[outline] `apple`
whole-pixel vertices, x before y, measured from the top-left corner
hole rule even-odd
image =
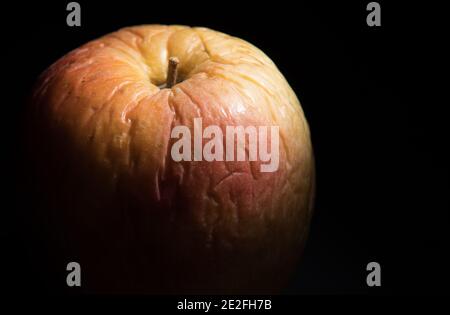
[[[297,97],[275,65],[262,51],[245,41],[210,29],[181,26],[145,25],[125,28],[92,41],[70,52],[48,68],[40,77],[30,99],[27,124],[28,157],[35,186],[37,217],[52,255],[54,268],[65,271],[65,264],[74,261],[81,265],[82,289],[88,292],[193,293],[276,293],[283,289],[296,266],[306,240],[313,207],[315,169],[308,125]],[[265,172],[263,166],[274,161],[275,155],[278,160]],[[265,143],[270,136],[276,136],[275,142]]]

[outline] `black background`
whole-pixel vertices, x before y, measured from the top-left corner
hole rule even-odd
[[[1,260],[2,286],[10,293],[45,293],[45,281],[36,269],[23,221],[26,216],[26,192],[17,173],[23,166],[20,157],[20,132],[25,100],[37,76],[56,59],[85,42],[125,26],[154,23],[205,26],[245,39],[263,50],[278,66],[298,95],[310,124],[317,165],[317,186],[316,209],[309,240],[302,261],[286,293],[345,293],[367,294],[448,293],[449,275],[449,194],[446,121],[443,109],[445,102],[421,96],[424,85],[416,82],[431,79],[424,68],[433,67],[433,30],[418,13],[429,17],[440,8],[421,8],[412,12],[407,7],[380,0],[382,27],[368,27],[366,21],[368,1],[295,4],[285,1],[273,3],[216,2],[187,1],[179,2],[125,1],[119,2],[97,2],[80,1],[82,12],[82,27],[66,26],[66,1],[45,4],[41,2],[1,4],[2,44],[2,140],[5,194],[1,218]],[[369,289],[366,284],[366,264],[372,261],[380,262],[382,270],[382,287]]]

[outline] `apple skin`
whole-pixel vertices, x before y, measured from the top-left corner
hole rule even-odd
[[[261,51],[245,41],[210,29],[181,26],[145,25],[125,28],[88,43],[62,57],[42,74],[33,91],[28,112],[27,131],[28,154],[36,197],[36,222],[42,222],[55,267],[64,270],[69,261],[78,261],[82,269],[82,289],[87,292],[188,293],[277,293],[285,286],[303,249],[313,209],[314,183],[314,161],[308,125],[297,97],[272,61]],[[260,161],[227,162],[219,161],[173,162],[169,151],[175,140],[170,135],[173,126],[186,125],[193,131],[193,119],[201,116],[204,125],[279,126],[280,138],[280,162],[277,172],[260,173]],[[170,89],[160,89],[167,76],[167,61],[172,55],[180,58],[179,77],[181,81]]]

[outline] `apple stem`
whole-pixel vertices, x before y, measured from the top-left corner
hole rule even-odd
[[[178,71],[177,68],[179,63],[179,59],[176,57],[170,57],[169,60],[168,69],[168,73],[167,77],[166,86],[168,88],[170,88],[176,84],[177,80]]]

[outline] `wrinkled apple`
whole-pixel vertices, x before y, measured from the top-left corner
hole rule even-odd
[[[309,129],[297,97],[272,61],[258,49],[245,41],[210,29],[179,26],[147,25],[125,28],[90,42],[64,56],[42,74],[32,94],[27,125],[30,160],[38,197],[40,222],[46,222],[47,240],[55,259],[66,264],[72,260],[81,264],[82,288],[89,292],[200,293],[274,293],[282,289],[296,265],[308,232],[314,192],[314,164]],[[276,167],[261,171],[270,161],[261,157],[277,154]],[[179,143],[184,135],[175,130],[188,130],[191,135],[185,147]],[[193,136],[199,118],[203,127],[197,138]],[[176,57],[176,63],[170,70],[169,61]],[[278,141],[264,143],[272,136],[276,136]],[[261,136],[262,127],[267,127],[267,133]],[[174,159],[172,151],[181,155]]]

